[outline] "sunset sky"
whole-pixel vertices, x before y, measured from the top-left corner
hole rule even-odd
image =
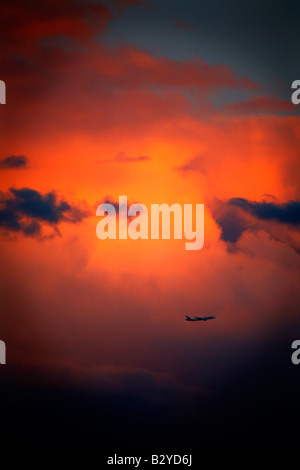
[[[300,108],[291,103],[291,83],[299,77],[300,2],[296,1],[178,0],[53,0],[37,1],[2,0],[0,20],[1,39],[0,78],[6,82],[6,104],[0,107],[0,192],[1,290],[0,339],[6,342],[8,364],[0,367],[0,398],[7,424],[2,443],[30,448],[95,449],[102,451],[165,449],[197,451],[208,449],[267,449],[293,446],[293,425],[299,418],[299,368],[291,363],[291,342],[299,338],[300,170]],[[118,202],[119,195],[127,195],[129,204],[205,204],[204,248],[198,251],[185,251],[185,240],[98,240],[96,208],[103,201]],[[185,314],[217,316],[212,322],[184,322]]]

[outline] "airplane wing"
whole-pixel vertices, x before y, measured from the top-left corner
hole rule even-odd
[[[192,318],[190,318],[187,314],[186,316],[186,320],[189,321],[206,321],[210,319],[214,319],[217,317],[213,316],[207,316],[199,317],[195,316]]]

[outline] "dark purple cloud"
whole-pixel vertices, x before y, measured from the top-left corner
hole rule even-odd
[[[285,203],[279,204],[274,203],[276,202],[269,202],[263,201],[261,202],[249,201],[243,198],[231,198],[228,202],[229,205],[236,206],[258,218],[262,220],[272,220],[281,223],[295,225],[295,226],[300,224],[300,201],[289,201]]]
[[[59,200],[54,190],[43,195],[35,190],[28,188],[16,189],[11,187],[10,193],[6,195],[2,194],[0,202],[0,227],[9,232],[19,232],[29,236],[40,236],[42,232],[42,225],[47,224],[51,226],[58,232],[58,224],[62,222],[66,222],[75,224],[81,222],[84,218],[88,216],[88,212],[73,205],[64,200]]]
[[[20,169],[27,168],[28,163],[28,159],[26,156],[20,155],[12,155],[0,160],[0,170],[11,169]]]
[[[300,201],[289,201],[285,203],[280,203],[263,201],[259,202],[255,201],[250,201],[243,198],[232,198],[225,202],[218,201],[212,209],[213,217],[221,229],[221,239],[233,246],[239,241],[243,233],[247,230],[255,232],[263,230],[269,233],[271,237],[289,245],[299,253],[299,248],[295,243],[289,234],[300,226]],[[281,228],[277,228],[279,224]]]

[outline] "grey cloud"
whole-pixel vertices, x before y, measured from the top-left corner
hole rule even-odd
[[[28,164],[28,159],[26,156],[20,155],[12,155],[0,160],[0,170],[11,169],[20,169],[27,168]]]

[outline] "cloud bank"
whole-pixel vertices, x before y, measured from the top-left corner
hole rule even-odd
[[[62,222],[66,222],[74,224],[81,222],[84,218],[88,216],[88,212],[73,205],[64,200],[59,200],[55,191],[51,191],[43,195],[39,192],[30,188],[25,188],[19,189],[11,188],[9,194],[2,194],[0,202],[0,227],[8,232],[18,232],[28,236],[41,236],[42,232],[42,226],[46,224],[51,226],[58,235],[58,225]]]

